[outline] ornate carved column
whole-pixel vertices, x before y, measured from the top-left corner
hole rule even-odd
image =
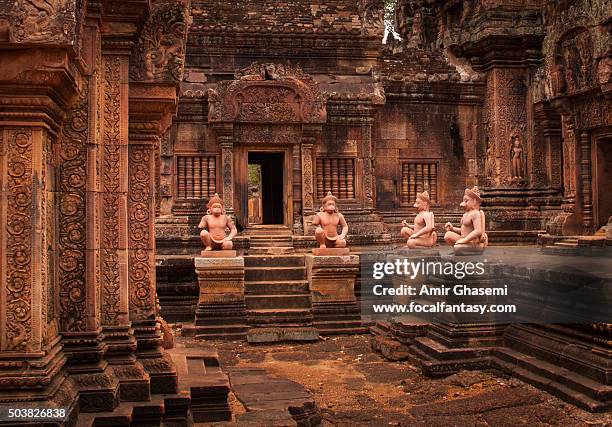
[[[37,63],[28,56],[27,48],[3,53],[0,63],[0,79],[3,89],[0,99],[0,280],[0,391],[0,408],[40,408],[40,401],[45,400],[47,408],[67,408],[69,415],[76,407],[76,391],[71,380],[67,379],[63,370],[66,362],[62,349],[57,306],[56,255],[56,166],[53,145],[58,136],[62,116],[75,92],[74,82],[79,78],[71,74],[66,52],[57,51],[51,52]],[[82,240],[83,234],[75,230],[75,237]],[[74,184],[82,182],[80,174]],[[21,59],[17,62],[14,55]]]
[[[299,235],[304,234],[302,200],[302,170],[301,147],[299,141],[292,145],[291,150],[293,175],[292,178],[293,206],[293,224],[292,229],[294,234]]]
[[[374,120],[371,116],[373,113],[373,108],[367,107],[370,113],[368,116],[361,119],[362,148],[363,180],[363,196],[364,208],[371,211],[374,207],[375,193],[375,182],[373,164],[372,131],[372,124]]]
[[[149,376],[151,393],[174,393],[177,389],[177,374],[170,356],[161,348],[161,337],[156,305],[155,254],[155,241],[154,230],[155,214],[156,158],[160,138],[170,126],[172,115],[176,113],[178,83],[182,80],[187,29],[190,22],[188,1],[159,0],[153,4],[132,52],[129,65],[129,130],[128,168],[120,171],[128,176],[127,216],[129,289],[129,314],[137,344],[136,356]]]
[[[584,228],[583,232],[589,234],[593,231],[593,211],[592,188],[592,172],[591,149],[591,134],[587,131],[583,131],[580,135],[581,165],[582,203],[583,216],[582,220]]]
[[[128,198],[129,294],[130,304],[130,315],[137,344],[136,356],[150,377],[151,393],[174,393],[177,389],[177,374],[171,359],[161,348],[161,336],[156,307],[155,248],[154,228],[155,212],[155,158],[160,132],[160,122],[139,122],[130,109],[129,160],[128,173],[129,177]]]
[[[222,192],[222,196],[225,207],[228,214],[233,215],[234,213],[234,176],[233,139],[233,123],[214,123],[213,128],[216,135],[221,151]]]
[[[315,196],[314,189],[313,162],[312,150],[317,139],[317,135],[321,130],[321,125],[304,125],[303,128],[301,148],[302,191],[302,211],[303,217],[312,216],[315,208],[314,203]],[[307,228],[305,223],[304,226],[304,230],[306,233]]]
[[[101,265],[101,317],[107,350],[105,357],[110,364],[120,384],[120,398],[125,401],[145,401],[150,397],[149,376],[135,356],[136,344],[129,316],[128,243],[128,83],[130,44],[120,40],[106,39],[104,43],[104,53],[102,57],[102,77],[100,98],[102,107],[101,142],[101,191],[99,201],[99,209],[101,213],[101,249],[100,253]]]

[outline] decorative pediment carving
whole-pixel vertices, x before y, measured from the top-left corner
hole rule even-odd
[[[208,95],[209,115],[209,121],[214,122],[277,123],[324,123],[326,119],[326,103],[327,95],[320,91],[316,82],[299,68],[290,65],[274,64],[260,64],[256,63],[235,73],[236,80],[220,82],[215,89],[209,89]]]
[[[82,18],[83,1],[67,0],[16,0],[13,5],[10,17],[10,41],[14,43],[38,43],[61,44],[71,43],[75,41],[77,18]]]
[[[384,20],[384,0],[359,0],[359,12],[361,19],[362,35],[383,37],[385,27]]]
[[[134,59],[131,63],[130,78],[134,81],[161,82],[180,82],[183,76],[184,68],[186,39],[188,28],[191,22],[191,18],[188,11],[188,0],[159,0],[154,3],[150,15],[145,23],[135,48]]]

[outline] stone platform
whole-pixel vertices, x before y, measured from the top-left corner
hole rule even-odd
[[[321,334],[348,333],[362,332],[362,328],[360,312],[355,293],[355,282],[359,272],[359,255],[314,255],[307,254],[305,258],[315,326]],[[338,249],[326,249],[334,251]]]
[[[262,369],[254,369],[236,368],[229,371],[232,389],[238,400],[245,406],[247,413],[237,416],[236,424],[242,426],[310,426],[314,427],[321,425],[322,418],[313,396],[303,385],[287,379],[272,376]]]
[[[228,256],[236,253],[233,251],[217,251],[225,256],[208,255],[216,251],[206,251],[207,256],[195,258],[195,267],[198,278],[200,292],[198,306],[195,316],[195,326],[187,325],[183,327],[183,334],[187,336],[194,336],[203,338],[242,339],[246,338],[246,326],[245,285],[244,279],[245,273],[243,256]]]

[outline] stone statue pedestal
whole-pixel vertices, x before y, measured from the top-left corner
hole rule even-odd
[[[483,246],[479,246],[467,245],[463,246],[459,245],[455,245],[454,247],[453,245],[453,251],[454,255],[459,256],[479,255],[483,253],[485,251],[485,247]]]
[[[216,251],[211,250],[207,251],[201,251],[201,258],[236,258],[237,254],[236,250],[218,250]]]
[[[362,329],[360,313],[355,294],[355,281],[359,272],[359,255],[326,255],[306,254],[305,259],[314,319],[314,326],[318,329],[320,334],[339,333],[345,332],[349,333],[358,332]],[[343,251],[348,252],[348,248],[327,248],[323,251]]]
[[[202,257],[195,257],[195,266],[200,289],[198,305],[195,316],[195,326],[183,328],[183,335],[206,339],[244,339],[246,335],[246,312],[244,291],[245,287],[244,277],[245,277],[244,257],[235,255],[235,251],[229,250],[227,251],[202,251]]]
[[[338,256],[349,255],[350,251],[349,252],[349,248],[316,248],[311,252],[316,256]]]

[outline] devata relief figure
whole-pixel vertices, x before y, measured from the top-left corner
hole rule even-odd
[[[464,207],[465,212],[461,220],[461,228],[456,228],[449,222],[445,224],[446,232],[444,238],[448,245],[453,245],[455,253],[481,253],[488,244],[488,237],[485,231],[485,216],[484,212],[480,210],[481,199],[479,190],[476,186],[471,189],[466,189],[464,195],[463,200],[460,206]]]
[[[203,229],[200,234],[201,239],[206,251],[215,250],[231,250],[233,246],[232,239],[237,233],[236,227],[230,217],[226,215],[222,200],[216,193],[209,201],[207,207],[207,215],[203,216],[198,227]],[[230,231],[229,236],[225,235],[227,227]]]
[[[405,220],[402,223],[403,227],[400,232],[401,236],[408,239],[406,245],[410,249],[419,248],[426,248],[436,246],[437,234],[434,230],[434,213],[429,211],[430,205],[430,200],[428,191],[417,194],[414,206],[417,210],[417,214],[414,220],[414,226],[409,225]]]
[[[520,138],[517,136],[515,136],[512,141],[511,154],[511,169],[512,181],[522,181],[524,177],[523,172],[523,150]]]
[[[322,201],[322,206],[319,212],[314,216],[313,225],[317,226],[315,233],[316,240],[320,248],[344,248],[348,245],[345,239],[348,232],[348,225],[345,220],[343,215],[339,213],[336,204],[338,199],[329,191]],[[343,227],[339,236],[337,230],[338,223]]]

